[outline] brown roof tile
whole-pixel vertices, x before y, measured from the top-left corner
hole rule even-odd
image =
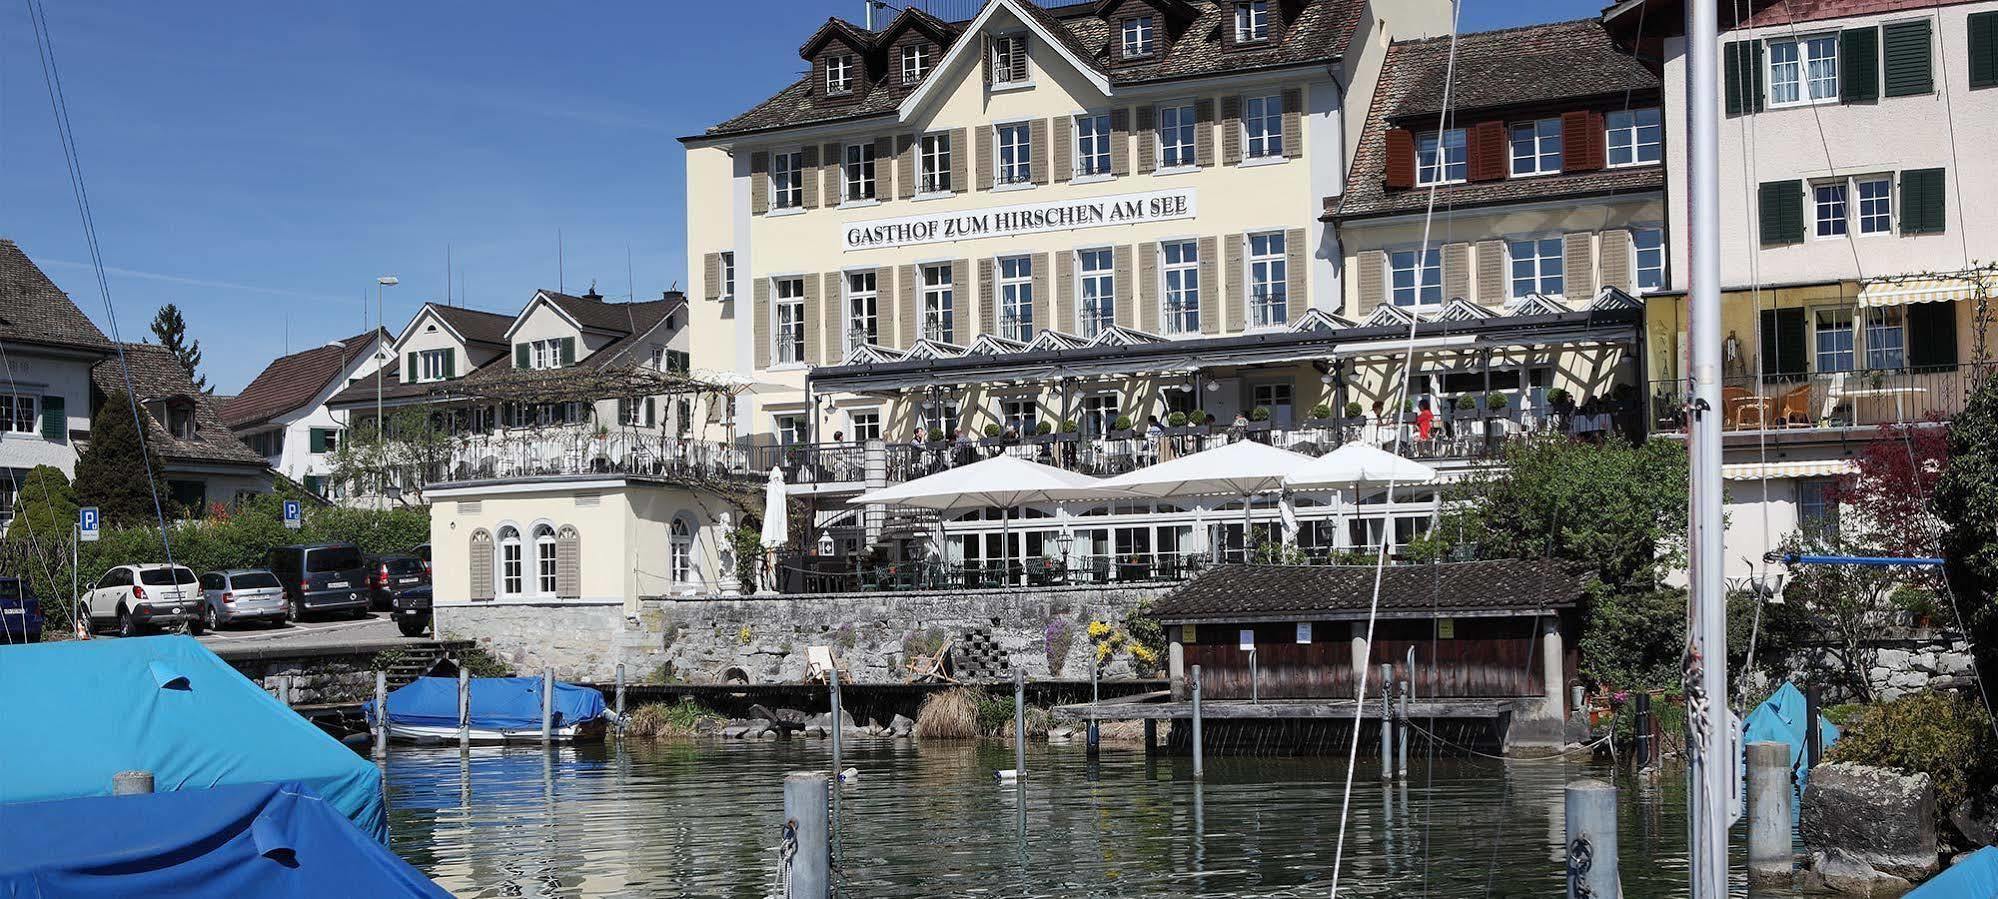
[[[235,437],[224,423],[213,398],[202,393],[193,385],[190,375],[170,351],[159,345],[127,342],[123,348],[124,365],[116,356],[97,362],[92,369],[92,384],[101,395],[125,390],[125,369],[129,369],[132,396],[141,404],[172,397],[185,397],[195,405],[195,435],[188,439],[174,438],[161,422],[147,415],[147,436],[165,460],[264,466],[265,459]]]
[[[297,410],[330,385],[358,358],[369,351],[374,334],[361,334],[273,360],[242,392],[220,404],[220,416],[231,429],[238,430],[261,424],[275,417]],[[382,336],[386,340],[386,332],[378,331]]]
[[[1151,613],[1163,622],[1306,620],[1316,617],[1365,617],[1372,601],[1376,569],[1371,566],[1229,564],[1211,570],[1159,600]],[[1496,560],[1419,565],[1390,565],[1381,572],[1379,611],[1384,617],[1406,617],[1412,614],[1464,614],[1565,608],[1574,605],[1584,593],[1581,584],[1552,560]]]
[[[0,238],[0,340],[38,344],[109,353],[114,346],[73,301],[46,276],[12,240]]]

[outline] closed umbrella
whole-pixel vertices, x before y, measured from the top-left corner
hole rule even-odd
[[[936,510],[941,513],[996,507],[1002,508],[1002,552],[1010,559],[1010,508],[1023,504],[1116,498],[1126,494],[1105,488],[1105,482],[1089,476],[1024,459],[1001,455],[860,495],[848,502],[852,505],[888,505]]]
[[[1254,495],[1281,489],[1287,476],[1313,461],[1309,456],[1252,441],[1239,441],[1142,468],[1101,481],[1101,486],[1133,496],[1164,499],[1169,498],[1219,495],[1239,497],[1244,505],[1243,547],[1246,559],[1250,529],[1250,498]]]
[[[773,465],[767,480],[765,502],[760,542],[765,551],[765,563],[769,562],[768,553],[788,544],[788,497],[781,469]],[[774,572],[774,566],[765,564],[765,571]]]

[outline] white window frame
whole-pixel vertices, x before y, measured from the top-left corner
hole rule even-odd
[[[669,526],[669,577],[676,586],[683,587],[694,585],[692,561],[694,544],[693,532],[684,515],[675,515]]]
[[[1285,152],[1283,126],[1284,105],[1281,93],[1242,97],[1240,122],[1243,130],[1243,148],[1245,161],[1283,158]]]
[[[804,415],[795,413],[780,413],[772,415],[773,432],[780,446],[803,445],[810,435]]]
[[[919,193],[940,195],[952,193],[958,186],[952,183],[951,159],[953,151],[951,131],[925,133],[918,138]]]
[[[880,440],[882,433],[882,415],[879,407],[870,407],[865,409],[856,409],[848,411],[848,426],[854,442],[861,443],[871,440]]]
[[[1765,41],[1765,77],[1768,107],[1779,108],[1841,102],[1839,35],[1836,31],[1772,38]],[[1786,87],[1795,89],[1795,97],[1778,96]],[[1787,50],[1792,58],[1779,59],[1779,50]],[[1814,75],[1814,69],[1822,74]]]
[[[535,526],[533,532],[535,551],[537,596],[553,596],[557,594],[559,579],[557,567],[555,530],[552,525],[544,523]]]
[[[825,59],[825,88],[828,96],[845,96],[853,94],[856,58],[853,54],[830,54]]]
[[[772,152],[769,174],[770,196],[770,208],[778,210],[800,209],[803,205],[803,152],[797,149]]]
[[[1510,123],[1507,128],[1509,177],[1525,177],[1556,174],[1563,170],[1564,154],[1561,121],[1557,116],[1529,121]]]
[[[533,370],[549,370],[561,367],[561,338],[545,338],[526,342],[529,349],[529,368]]]
[[[1389,304],[1406,309],[1423,309],[1440,307],[1446,299],[1443,294],[1440,247],[1412,246],[1388,252],[1388,270]],[[1403,284],[1405,274],[1407,285]]]
[[[1561,235],[1510,238],[1506,242],[1506,254],[1509,303],[1535,293],[1551,298],[1565,298],[1565,242]],[[1525,276],[1519,274],[1518,264],[1526,262],[1532,266],[1531,273]],[[1544,289],[1550,280],[1558,281],[1561,288],[1551,291]],[[1531,255],[1522,257],[1519,250],[1523,247],[1533,250]],[[1550,244],[1553,248],[1552,253],[1546,252]]]
[[[1120,26],[1120,51],[1124,59],[1138,59],[1152,56],[1156,51],[1157,34],[1156,19],[1150,15],[1141,15],[1125,19]]]
[[[1072,131],[1074,135],[1074,169],[1071,175],[1077,179],[1112,175],[1112,141],[1111,116],[1107,113],[1081,113],[1072,117]]]
[[[510,524],[500,527],[498,542],[499,551],[500,595],[510,597],[524,596],[525,549],[518,528]]]
[[[1032,130],[1029,121],[994,124],[993,166],[995,187],[1018,187],[1032,184]]]
[[[1462,183],[1467,180],[1468,170],[1467,134],[1465,129],[1457,128],[1436,132],[1429,132],[1416,136],[1416,185],[1421,186]]]
[[[771,291],[773,296],[771,313],[773,318],[773,359],[780,365],[805,364],[807,359],[808,325],[806,315],[803,277],[778,277],[772,279]]]
[[[1234,4],[1233,24],[1235,40],[1237,44],[1266,42],[1269,38],[1269,0],[1240,0]]]
[[[1291,298],[1287,295],[1288,285],[1286,234],[1281,230],[1250,233],[1245,236],[1245,283],[1250,303],[1250,328],[1282,327],[1288,325]]]
[[[1077,426],[1084,437],[1100,437],[1110,432],[1116,420],[1122,414],[1119,394],[1113,391],[1103,391],[1080,396],[1077,408],[1080,420]]]
[[[1666,260],[1663,226],[1658,224],[1635,225],[1630,229],[1633,272],[1633,283],[1640,294],[1663,289],[1666,283]],[[1655,235],[1657,245],[1647,248],[1641,239],[1642,235]],[[1655,272],[1654,284],[1646,285],[1647,272]]]
[[[720,284],[716,286],[719,299],[726,301],[735,299],[735,255],[733,251],[722,251],[718,254],[719,260],[719,272]]]
[[[452,351],[448,347],[416,351],[418,377],[418,381],[424,383],[446,380],[446,366]]]
[[[995,262],[996,271],[997,321],[1001,337],[1024,342],[1032,340],[1034,304],[1036,299],[1033,292],[1033,261],[1030,255],[999,257]]]
[[[1824,181],[1814,181],[1809,184],[1809,198],[1811,213],[1811,235],[1817,240],[1842,240],[1846,238],[1851,225],[1851,185],[1847,179],[1840,178]]]
[[[22,394],[0,394],[0,416],[0,433],[14,433],[39,434],[39,399],[36,395]]]
[[[1907,328],[1906,307],[1897,305],[1862,310],[1859,317],[1863,347],[1863,360],[1868,371],[1904,370],[1907,366]],[[1893,337],[1891,347],[1885,339],[1889,334]]]
[[[847,203],[877,200],[877,163],[875,145],[871,142],[858,142],[845,145],[842,156],[843,201]]]
[[[1643,107],[1634,109],[1612,111],[1605,116],[1605,157],[1607,167],[1616,168],[1662,164],[1663,155],[1663,120],[1661,107]],[[1619,153],[1629,154],[1627,159],[1618,161]]]
[[[919,337],[945,343],[955,343],[955,299],[954,266],[949,263],[934,263],[921,266],[922,288],[922,316]]]
[[[993,35],[991,48],[992,56],[991,67],[993,87],[1013,87],[1031,84],[1032,78],[1031,64],[1023,67],[1025,71],[1022,79],[1017,81],[1012,78],[1012,64],[1015,57],[1025,57],[1029,51],[1026,35],[1022,33]]]
[[[1809,322],[1811,329],[1811,363],[1813,371],[1824,373],[1847,372],[1856,370],[1864,357],[1860,346],[1858,317],[1851,305],[1831,306],[1810,309]],[[1832,338],[1833,344],[1826,348],[1826,338]],[[1826,319],[1830,319],[1830,327],[1826,327]],[[1828,357],[1833,364],[1825,364]],[[1843,367],[1837,365],[1842,360]]]
[[[1093,338],[1115,324],[1116,306],[1116,290],[1114,268],[1114,252],[1110,247],[1084,249],[1076,251],[1077,334],[1087,338]]]
[[[869,269],[861,271],[847,272],[842,280],[845,288],[844,343],[850,351],[864,344],[879,344],[879,301],[877,271]]]
[[[1197,135],[1198,121],[1195,105],[1191,100],[1159,104],[1155,109],[1155,128],[1157,148],[1157,165],[1162,170],[1175,170],[1191,168],[1197,165]]]
[[[1268,407],[1271,412],[1270,421],[1278,428],[1289,427],[1294,420],[1296,396],[1295,384],[1291,381],[1271,381],[1253,384],[1251,388],[1251,409],[1258,407]]]
[[[929,67],[929,55],[928,48],[921,44],[904,45],[899,54],[900,73],[903,85],[912,85],[920,82],[927,74]]]
[[[1855,176],[1851,177],[1852,187],[1849,193],[1854,225],[1848,232],[1858,237],[1891,236],[1897,231],[1894,209],[1895,193],[1893,176],[1885,174]],[[1881,193],[1868,197],[1867,188],[1876,185],[1881,188]],[[1879,226],[1873,224],[1877,219]]]
[[[1037,398],[1029,397],[1002,398],[999,403],[999,416],[1001,427],[1016,426],[1019,434],[1023,436],[1032,435],[1038,424],[1039,407]]]
[[[1197,239],[1163,241],[1159,248],[1160,259],[1163,330],[1168,334],[1191,334],[1200,332],[1201,299],[1199,281],[1199,248]]]

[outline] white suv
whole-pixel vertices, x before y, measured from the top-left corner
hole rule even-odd
[[[195,574],[185,566],[158,564],[116,566],[106,572],[92,589],[87,590],[82,598],[94,630],[103,624],[115,622],[120,636],[133,636],[158,625],[187,623],[191,631],[199,633],[203,624],[199,615],[202,599]]]

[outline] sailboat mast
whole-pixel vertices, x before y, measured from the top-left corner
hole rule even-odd
[[[1718,899],[1728,894],[1728,787],[1732,765],[1727,707],[1726,636],[1721,477],[1722,422],[1720,288],[1718,24],[1716,0],[1688,0],[1685,9],[1690,248],[1689,335],[1690,345],[1689,485],[1691,641],[1685,676],[1688,695],[1691,895],[1700,899]]]

